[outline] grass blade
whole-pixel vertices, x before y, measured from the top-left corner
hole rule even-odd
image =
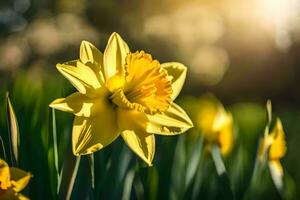
[[[213,145],[211,149],[212,156],[217,172],[219,176],[223,176],[221,175],[226,174],[226,169],[222,159],[219,147],[217,145]]]
[[[269,127],[271,125],[272,117],[272,105],[271,100],[268,100],[266,104],[267,112],[267,118],[268,122],[267,123]]]
[[[134,185],[135,197],[137,200],[141,200],[144,199],[145,193],[144,187],[141,179],[139,175],[140,174],[137,174]]]
[[[17,119],[11,102],[9,98],[8,92],[6,98],[7,100],[7,114],[8,118],[9,136],[11,144],[11,148],[13,153],[14,160],[12,157],[12,166],[16,162],[17,165],[19,160],[19,155],[18,151],[19,149],[19,129]]]
[[[272,161],[270,162],[269,163],[269,170],[275,186],[279,193],[282,194],[283,192],[283,169],[279,161]]]
[[[95,173],[94,169],[95,171],[94,162],[95,164],[94,159],[94,154],[90,154],[89,157],[89,163],[90,167],[91,179],[92,189],[95,189]]]
[[[199,163],[196,171],[194,184],[192,189],[191,198],[192,199],[198,199],[199,192],[200,192],[203,181],[203,177],[205,172],[206,174],[206,170],[205,170],[207,167],[206,162],[204,162],[204,151],[202,151],[200,157]]]
[[[52,129],[53,141],[54,157],[55,166],[57,173],[57,177],[59,180],[59,172],[58,155],[58,151],[57,136],[56,119],[55,111],[52,107],[51,111],[52,109]]]
[[[154,167],[152,167],[148,169],[148,173],[149,173],[148,177],[149,193],[149,200],[153,200],[157,199],[158,188],[159,180],[158,170]]]
[[[55,111],[54,109],[50,109],[50,116],[49,135],[49,140],[48,138],[49,144],[48,148],[50,152],[51,151],[49,155],[51,155],[48,159],[48,164],[50,168],[52,176],[51,178],[52,178],[53,193],[56,195],[58,194],[60,177],[59,171],[60,172],[59,168],[58,155],[58,149],[57,136],[56,117]]]
[[[4,158],[5,161],[7,158],[4,144],[2,137],[0,135],[0,139],[2,150],[2,154],[0,155],[4,156],[1,158]]]
[[[131,196],[131,194],[133,183],[134,178],[135,174],[135,169],[133,166],[133,168],[129,170],[125,178],[124,187],[123,191],[122,200],[129,200]]]
[[[70,199],[78,171],[79,166],[81,158],[80,156],[75,157],[74,155],[68,153],[64,162],[64,165],[62,171],[61,178],[61,182],[59,185],[59,190],[58,199]]]
[[[190,158],[187,164],[186,175],[185,183],[185,187],[188,188],[194,178],[196,174],[199,163],[202,153],[203,139],[199,137],[198,137],[195,142],[193,148]]]
[[[183,136],[179,136],[175,149],[174,158],[171,174],[170,193],[169,192],[170,198],[171,199],[182,199],[184,194],[184,184],[186,161],[186,148],[185,150],[186,139],[185,135],[181,135]]]
[[[211,148],[211,152],[212,158],[214,162],[215,167],[217,171],[219,180],[222,186],[222,188],[226,196],[230,197],[230,199],[235,199],[234,194],[231,188],[231,183],[230,183],[222,157],[219,146],[217,144],[213,144]]]

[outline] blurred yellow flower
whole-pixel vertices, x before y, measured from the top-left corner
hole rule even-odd
[[[32,176],[31,174],[24,171],[20,169],[13,167],[9,167],[7,163],[4,160],[0,159],[0,199],[15,199],[24,200],[29,199],[18,192],[22,191],[25,187],[26,187],[30,180]]]
[[[271,171],[273,179],[276,185],[277,185],[281,188],[282,186],[283,168],[280,162],[280,159],[285,155],[286,151],[286,149],[285,132],[284,132],[281,120],[277,117],[276,123],[271,133],[265,132],[264,138],[263,139],[260,148],[259,156],[261,161],[265,158],[267,159],[269,167]],[[268,127],[265,129],[268,130]]]
[[[193,126],[192,122],[183,109],[173,102],[181,90],[185,80],[187,69],[184,65],[175,62],[160,64],[157,60],[153,60],[152,56],[142,51],[131,53],[127,44],[117,33],[113,33],[110,37],[105,50],[103,54],[89,42],[83,41],[80,47],[80,59],[57,65],[57,69],[71,82],[78,91],[65,98],[57,99],[50,104],[50,107],[60,110],[73,113],[75,116],[72,135],[73,153],[77,155],[89,154],[99,150],[113,142],[120,134],[128,146],[141,158],[150,166],[152,163],[155,151],[155,139],[154,134],[167,135],[174,135],[184,132]]]
[[[200,99],[198,106],[199,106],[199,110],[196,118],[197,124],[200,129],[203,136],[205,140],[205,148],[209,150],[212,144],[218,144],[222,153],[224,156],[228,155],[231,151],[233,147],[234,143],[233,132],[233,118],[230,112],[226,111],[223,106],[216,98],[210,96],[208,97],[204,97]]]

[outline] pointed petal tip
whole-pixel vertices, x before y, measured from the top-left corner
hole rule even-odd
[[[49,107],[54,108],[56,108],[56,104],[58,104],[62,102],[62,100],[63,102],[65,98],[60,98],[56,99],[49,104]]]
[[[90,43],[90,42],[86,40],[82,40],[81,43],[81,44]]]
[[[153,163],[151,162],[147,162],[148,167],[153,167]]]
[[[116,32],[112,32],[111,36],[118,36],[120,35]]]
[[[112,32],[110,36],[111,39],[118,39],[119,38],[123,40],[120,34],[116,32]]]
[[[92,46],[94,45],[90,42],[86,40],[82,40],[80,46],[80,48],[83,48],[85,46]]]
[[[77,151],[79,150],[73,149],[73,155],[77,157],[80,156],[82,155]]]
[[[101,150],[101,148],[99,149],[92,150],[90,151],[91,150],[77,149],[73,149],[73,152],[74,156],[78,157],[79,156],[89,155],[95,153],[97,151]]]
[[[190,128],[188,129],[194,128],[194,125],[191,121]]]
[[[48,104],[50,105],[47,105],[51,108],[54,108],[54,106],[56,103],[54,102],[58,99],[55,100]]]
[[[140,157],[139,155],[140,160],[141,158],[144,163],[145,161],[146,166],[149,167],[153,167],[153,163],[152,162],[154,157],[149,159],[149,158]]]
[[[64,64],[58,63],[57,62],[56,67],[60,72],[61,70],[61,69],[63,65]]]

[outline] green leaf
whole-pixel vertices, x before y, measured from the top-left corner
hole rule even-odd
[[[121,151],[119,153],[118,161],[118,165],[116,169],[115,168],[116,178],[116,186],[119,186],[123,181],[129,166],[131,159],[132,154],[131,153],[125,145],[123,145]]]
[[[271,100],[268,100],[266,104],[267,112],[268,126],[270,126],[272,119],[272,105]]]
[[[139,200],[144,199],[145,193],[143,184],[141,179],[138,173],[135,174],[138,176],[135,176],[134,183],[134,185],[133,183],[136,199]]]
[[[152,166],[154,167],[149,168],[148,171],[149,175],[148,173],[148,178],[149,194],[149,198],[150,200],[154,200],[157,199],[158,185],[159,181],[159,177],[158,172],[156,168],[156,167]]]
[[[125,178],[124,186],[123,191],[122,200],[129,200],[131,196],[131,194],[133,183],[134,178],[135,174],[135,168],[133,168],[129,170]]]
[[[2,143],[0,143],[2,151],[1,153],[2,159],[3,157],[5,161],[7,159],[6,155],[5,146],[2,138],[0,135],[0,142]]]
[[[94,171],[95,169],[94,164],[95,166],[94,161],[94,154],[90,154],[89,157],[89,163],[90,167],[91,179],[92,189],[95,189],[95,171]]]
[[[200,159],[202,155],[203,143],[203,138],[198,136],[194,143],[192,152],[190,157],[189,158],[188,162],[187,160],[186,174],[185,183],[185,187],[188,188],[194,178],[196,174]]]
[[[220,149],[218,145],[217,144],[213,144],[211,147],[211,153],[218,176],[219,182],[221,183],[223,191],[224,191],[225,195],[230,197],[231,199],[235,199],[233,192],[231,188],[231,184],[228,176],[226,170],[222,157]]]
[[[277,169],[273,164],[269,163],[269,170],[275,186],[277,190],[281,193],[283,188],[283,175],[280,170]]]
[[[197,199],[203,182],[204,173],[206,173],[207,166],[207,162],[204,162],[205,155],[204,157],[205,151],[202,150],[200,155],[199,156],[200,158],[198,166],[196,171],[195,178],[192,191],[192,199]]]
[[[50,117],[49,115],[50,121],[49,127],[48,142],[48,155],[49,153],[48,161],[48,165],[50,169],[50,178],[51,182],[52,190],[53,195],[57,195],[59,190],[60,180],[60,172],[58,158],[58,152],[57,133],[56,116],[55,111],[54,109],[50,109]]]
[[[212,156],[217,172],[219,176],[223,176],[221,175],[226,174],[226,169],[222,159],[221,153],[218,145],[212,145],[211,152]]]
[[[74,185],[77,175],[81,157],[79,156],[76,157],[69,152],[66,156],[65,159],[63,166],[61,177],[61,182],[59,187],[59,191],[58,195],[59,199],[70,199]]]
[[[57,172],[57,177],[59,180],[59,172],[58,155],[58,148],[57,139],[57,135],[56,120],[55,109],[51,109],[52,117],[52,130],[53,140],[54,156],[55,167]]]
[[[8,122],[9,132],[9,136],[11,144],[11,150],[12,148],[14,158],[13,159],[11,154],[12,164],[13,166],[16,161],[16,164],[18,164],[19,160],[19,141],[19,129],[17,119],[14,111],[13,106],[9,98],[8,92],[6,98],[7,100],[7,113],[8,119],[7,117]]]
[[[185,173],[186,155],[186,151],[185,147],[186,137],[185,135],[181,135],[178,139],[175,150],[173,164],[171,173],[170,194],[170,199],[182,199],[184,194],[184,189],[185,189],[183,184],[185,183],[184,179],[185,177]]]

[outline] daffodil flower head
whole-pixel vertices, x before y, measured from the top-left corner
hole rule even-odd
[[[121,135],[127,145],[140,157],[149,165],[152,165],[155,149],[155,139],[154,134],[167,135],[181,134],[193,126],[192,122],[184,110],[174,103],[175,98],[179,95],[185,80],[187,69],[183,64],[172,62],[161,64],[149,54],[142,51],[130,52],[129,48],[125,41],[117,33],[113,33],[109,39],[103,55],[94,45],[86,41],[82,42],[80,48],[80,59],[57,65],[58,70],[71,82],[78,91],[65,98],[57,99],[50,104],[50,107],[60,110],[73,113],[75,116],[72,134],[73,153],[78,156],[92,153],[99,150],[108,145]]]
[[[223,106],[215,97],[211,96],[204,96],[199,101],[199,111],[197,117],[197,124],[200,129],[201,133],[205,140],[205,146],[207,150],[210,150],[210,146],[213,144],[219,144],[221,151],[224,156],[228,155],[231,151],[233,147],[233,141],[234,143],[233,134],[233,118],[230,112],[226,111]]]
[[[281,120],[277,117],[276,123],[271,133],[265,134],[263,140],[262,140],[259,154],[260,160],[261,161],[267,160],[270,169],[274,180],[276,185],[278,185],[281,189],[282,185],[283,169],[280,159],[283,158],[286,153],[286,149],[285,132],[284,132]]]
[[[24,171],[20,169],[13,167],[9,167],[7,163],[4,160],[0,159],[0,199],[17,199],[24,200],[29,199],[18,192],[22,191],[22,190],[27,186],[32,176],[31,174]]]
[[[281,164],[280,159],[283,158],[286,153],[286,149],[285,133],[281,121],[278,117],[272,131],[270,133],[270,127],[272,119],[272,105],[270,100],[268,100],[266,105],[267,109],[267,118],[268,120],[265,129],[263,137],[260,143],[258,155],[259,162],[263,164],[267,163],[269,167],[273,181],[276,186],[277,190],[281,190],[283,186],[283,168]]]
[[[282,158],[286,153],[286,148],[285,133],[283,129],[282,123],[280,119],[278,118],[272,132],[270,134],[271,140],[272,142],[270,146],[269,155],[269,159],[272,160],[278,160]]]
[[[271,160],[269,161],[275,160],[279,160],[285,155],[286,151],[285,133],[280,118],[277,118],[277,119],[272,131],[270,133],[270,126],[272,119],[272,107],[270,99],[267,103],[267,110],[268,122],[266,125],[263,138],[262,139],[259,150],[259,155],[258,153],[259,158],[262,162],[265,160]]]

